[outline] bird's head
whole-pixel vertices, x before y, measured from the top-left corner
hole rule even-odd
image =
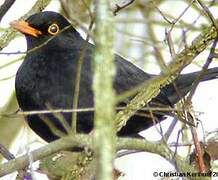
[[[53,39],[57,39],[59,38],[63,40],[61,41],[67,41],[66,37],[70,36],[71,40],[74,35],[76,39],[79,35],[76,31],[71,25],[66,18],[61,15],[58,13],[50,11],[45,11],[33,15],[28,18],[27,20],[23,21],[24,20],[18,21],[14,21],[10,23],[12,27],[25,35],[27,42],[27,49],[31,49],[42,44],[46,42],[52,41]]]

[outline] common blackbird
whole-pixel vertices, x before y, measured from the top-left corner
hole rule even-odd
[[[77,65],[82,52],[84,55],[84,60],[81,71],[80,89],[78,103],[78,108],[87,108],[94,107],[92,83],[93,79],[92,61],[95,46],[84,40],[80,35],[63,16],[55,12],[46,11],[32,15],[25,21],[14,21],[10,25],[25,35],[27,43],[27,48],[28,52],[16,75],[16,79],[15,86],[17,99],[20,107],[23,111],[44,110],[51,108],[54,109],[71,109],[76,81]],[[116,74],[113,86],[117,94],[130,90],[156,75],[148,74],[130,62],[118,55],[115,55]],[[199,72],[192,73],[181,75],[174,81],[174,85],[170,84],[162,89],[158,96],[150,102],[150,106],[155,106],[155,104],[166,106],[172,106],[176,103],[189,92],[195,79],[199,76]],[[152,126],[154,122],[150,116],[143,116],[139,113],[130,118],[126,125],[118,133],[119,136],[137,137],[139,132]],[[60,137],[54,135],[39,115],[35,114],[27,116],[27,121],[32,130],[42,138],[49,142]],[[82,133],[87,133],[91,131],[93,126],[94,111],[87,112],[78,112],[77,117],[77,132]],[[50,113],[43,116],[48,119],[61,131],[66,132],[56,115]],[[205,81],[217,78],[218,74],[218,68],[210,68],[200,81]],[[164,114],[160,112],[154,112],[154,117],[160,121],[165,118]],[[69,124],[71,124],[71,113],[61,113]],[[116,106],[124,106],[131,98],[124,100]],[[85,47],[85,52],[82,51]]]

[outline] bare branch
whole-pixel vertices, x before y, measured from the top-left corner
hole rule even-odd
[[[197,0],[197,1],[203,9],[210,19],[213,24],[216,28],[218,31],[218,24],[212,14],[209,9],[201,0]]]
[[[135,0],[130,0],[128,1],[124,4],[123,5],[115,4],[116,7],[114,8],[113,13],[115,16],[116,16],[119,11],[127,7],[132,4]]]
[[[16,157],[8,151],[7,148],[5,148],[1,143],[0,145],[0,152],[3,156],[5,158],[8,160],[14,159]]]
[[[1,5],[0,10],[0,23],[3,17],[14,3],[16,1],[14,0],[5,0],[5,2]]]

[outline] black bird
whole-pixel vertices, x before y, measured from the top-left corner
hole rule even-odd
[[[79,97],[78,108],[87,108],[94,107],[92,86],[93,76],[91,62],[94,52],[95,46],[82,39],[80,35],[63,16],[55,12],[45,11],[31,16],[25,21],[15,21],[11,23],[13,27],[25,35],[27,43],[27,48],[28,52],[16,75],[16,79],[15,86],[17,99],[20,107],[23,111],[44,110],[51,108],[56,109],[68,109],[72,108],[72,102],[74,93],[74,89],[76,81],[77,65],[82,52],[85,47],[84,60],[81,72],[80,90]],[[152,75],[145,72],[118,55],[115,56],[116,72],[116,76],[114,80],[114,87],[117,94],[130,90],[156,75]],[[199,76],[199,72],[192,73],[181,75],[176,79],[174,83],[179,91],[179,95],[175,89],[173,83],[163,88],[158,96],[152,100],[150,104],[160,104],[166,106],[172,106],[176,103],[189,92],[195,79]],[[121,130],[117,135],[124,136],[136,137],[139,132],[153,125],[152,119],[146,116],[134,115]],[[32,130],[42,138],[49,142],[60,137],[54,135],[44,122],[40,115],[27,115],[27,121]],[[82,133],[87,133],[91,131],[93,127],[93,117],[94,113],[92,112],[79,112],[77,115],[77,132]],[[47,114],[43,117],[48,119],[61,131],[66,132],[59,120],[54,114]],[[205,81],[217,78],[218,74],[218,68],[210,68],[201,81]],[[164,119],[164,114],[155,111],[154,116],[160,121]],[[67,122],[71,125],[71,113],[62,113]],[[129,99],[119,104],[117,106],[124,106]]]

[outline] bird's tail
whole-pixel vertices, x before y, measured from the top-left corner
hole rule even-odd
[[[216,79],[218,78],[218,67],[214,67],[216,68],[211,68],[206,71],[204,76],[202,77],[201,81],[205,81],[209,80]],[[199,76],[199,73],[201,72],[193,72],[197,75],[195,76]]]
[[[198,71],[196,72],[185,74],[180,75],[174,82],[175,83],[172,83],[163,88],[162,90],[164,93],[168,98],[172,105],[176,103],[190,91],[193,86],[193,84],[197,79],[199,76],[201,72],[202,71]],[[211,68],[207,70],[203,76],[202,78],[201,76],[200,82],[205,81],[216,79],[218,78],[218,67],[214,67],[216,68]]]

